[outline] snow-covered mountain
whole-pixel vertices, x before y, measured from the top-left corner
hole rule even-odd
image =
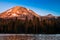
[[[17,6],[14,7],[0,14],[0,18],[10,18],[17,17],[17,19],[25,19],[27,17],[29,19],[33,19],[34,15],[36,17],[40,17],[40,16],[31,10],[23,7]]]

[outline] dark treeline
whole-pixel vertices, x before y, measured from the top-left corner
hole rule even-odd
[[[4,19],[0,18],[0,33],[21,33],[26,34],[24,33],[28,34],[26,33],[31,34],[55,34],[60,33],[60,17],[56,18],[58,19],[52,18],[47,18],[45,19],[41,17],[40,19],[36,17],[33,18],[33,20],[28,20],[27,16],[26,19],[27,20],[18,20],[17,18],[13,19]]]

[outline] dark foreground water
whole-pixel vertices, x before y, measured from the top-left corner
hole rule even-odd
[[[0,34],[0,40],[60,40],[60,34]]]

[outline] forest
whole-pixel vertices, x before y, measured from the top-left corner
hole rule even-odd
[[[4,19],[0,18],[0,33],[8,33],[12,34],[10,33],[17,34],[59,34],[60,32],[60,17],[56,18],[58,19],[52,18],[47,18],[41,17],[39,20],[39,18],[34,16],[33,19],[35,20],[28,20],[28,17],[26,17],[26,20],[18,20],[17,18],[13,19],[13,18],[8,19]]]

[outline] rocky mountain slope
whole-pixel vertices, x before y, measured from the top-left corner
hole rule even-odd
[[[12,8],[2,13],[1,13],[0,17],[2,18],[6,18],[17,17],[17,18],[23,16],[21,17],[28,16],[29,18],[33,18],[33,16],[39,17],[39,15],[32,11],[32,10],[24,8],[25,7],[16,6]]]

